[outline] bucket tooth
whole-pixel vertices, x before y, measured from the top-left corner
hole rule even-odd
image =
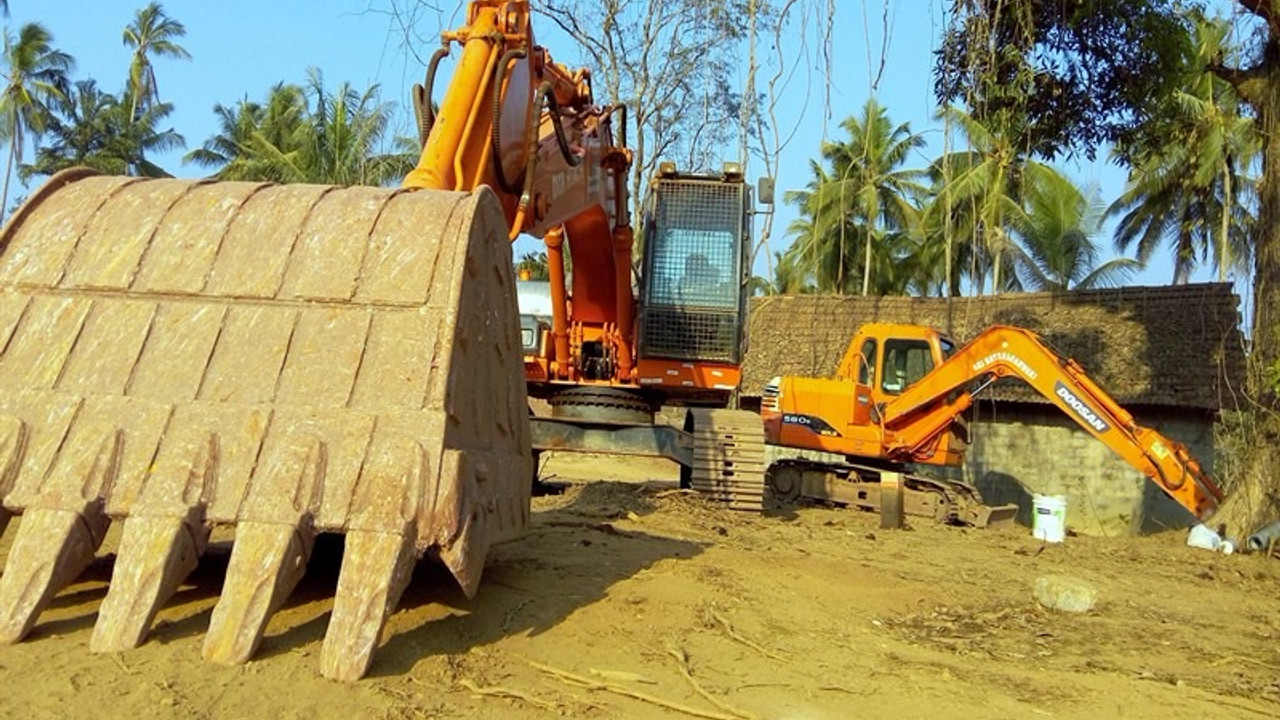
[[[326,475],[328,452],[326,444],[313,437],[287,436],[267,444],[260,473],[255,476],[239,522],[222,594],[213,614],[203,650],[205,659],[226,664],[239,664],[247,661],[258,648],[269,619],[285,601],[305,573],[315,543],[314,512],[321,501],[321,489]]]
[[[398,604],[400,598],[411,577],[416,558],[412,539],[401,534],[364,531],[352,531],[347,534],[343,560],[331,618],[321,652],[321,672],[327,678],[349,682],[359,680],[367,671],[387,620]]]
[[[172,596],[182,582],[195,568],[207,544],[209,532],[202,520],[202,513],[194,512],[187,518],[132,516],[126,521],[108,593],[101,607],[90,643],[90,650],[98,653],[117,652],[134,648],[141,644],[150,628],[157,612]]]
[[[434,539],[439,557],[455,578],[466,597],[473,598],[478,588],[488,548],[488,534],[485,527],[485,514],[481,511],[474,469],[466,454],[455,450],[446,450],[443,455],[437,489],[438,493],[434,499]]]
[[[0,420],[0,536],[2,536],[13,513],[3,505],[14,485],[26,448],[28,433],[28,426],[18,418],[4,415]]]
[[[108,593],[101,607],[90,643],[92,652],[116,652],[134,648],[142,643],[158,611],[172,596],[186,577],[194,570],[207,546],[210,530],[205,521],[206,504],[217,478],[220,445],[218,435],[210,433],[192,447],[180,450],[190,459],[181,466],[170,469],[163,458],[158,464],[158,470],[146,483],[132,514],[126,519]]]
[[[417,556],[416,543],[418,536],[416,521],[423,504],[423,496],[431,466],[426,446],[419,440],[389,429],[376,435],[371,450],[371,460],[353,497],[353,513],[348,524],[344,554],[332,613],[321,653],[321,671],[324,676],[341,681],[356,681],[367,671],[388,617],[394,610],[411,577]]]
[[[207,660],[224,664],[242,664],[250,659],[260,643],[268,621],[285,601],[304,574],[314,545],[315,533],[309,526],[298,527],[280,523],[241,521],[237,527],[235,540],[221,596],[213,612],[209,630],[203,646],[203,657]]]
[[[39,507],[27,510],[8,556],[4,573],[0,578],[0,643],[11,644],[20,641],[30,632],[38,617],[58,591],[75,580],[92,561],[109,525],[109,519],[101,512],[101,503],[95,503],[84,511]]]
[[[75,580],[93,560],[110,524],[102,499],[115,484],[125,437],[119,428],[90,424],[68,443],[71,447],[62,451],[53,474],[41,485],[37,503],[24,511],[24,518],[7,559],[4,576],[0,576],[0,643],[10,644],[19,641],[28,634],[38,617],[58,591]]]

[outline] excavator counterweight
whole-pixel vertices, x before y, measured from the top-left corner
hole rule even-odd
[[[254,653],[269,619],[302,576],[317,533],[346,534],[344,559],[321,661],[323,674],[345,680],[362,676],[417,559],[428,553],[442,560],[467,594],[474,594],[489,546],[520,535],[529,520],[530,433],[526,409],[511,256],[503,213],[492,194],[105,177],[74,169],[52,177],[7,223],[0,240],[0,530],[20,513],[0,584],[0,642],[14,643],[28,634],[51,599],[92,561],[111,523],[124,523],[110,586],[97,618],[90,649],[111,653],[142,643],[156,613],[196,565],[215,525],[235,526],[227,577],[204,643],[206,659],[242,663]]]

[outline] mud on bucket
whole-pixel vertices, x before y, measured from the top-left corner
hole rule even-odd
[[[1033,499],[1032,526],[1033,537],[1049,542],[1058,543],[1064,540],[1066,527],[1065,522],[1067,503],[1066,495],[1044,495],[1034,494]]]

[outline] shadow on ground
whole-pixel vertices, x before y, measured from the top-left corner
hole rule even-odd
[[[396,611],[423,623],[396,633],[394,617],[371,669],[371,675],[395,675],[407,672],[423,657],[466,653],[469,649],[498,641],[509,634],[544,632],[577,610],[605,598],[610,587],[666,558],[689,558],[703,551],[704,545],[615,527],[617,519],[647,515],[657,510],[657,496],[670,487],[657,483],[597,482],[567,488],[568,496],[559,507],[533,512],[528,536],[492,549],[477,597],[468,600],[443,565],[429,557],[419,563]],[[320,535],[305,576],[272,621],[254,658],[263,659],[295,651],[322,641],[328,625],[343,554],[343,536]],[[165,644],[204,636],[226,573],[232,543],[213,542],[198,567],[163,608],[146,641]],[[48,608],[58,616],[38,621],[29,639],[36,641],[92,630],[113,569],[114,555],[107,549],[75,583],[56,596]]]

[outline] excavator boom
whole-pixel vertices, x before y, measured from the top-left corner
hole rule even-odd
[[[1182,444],[1135,423],[1134,418],[1094,382],[1074,360],[1060,356],[1032,331],[1008,326],[991,327],[880,409],[887,438],[886,450],[889,455],[911,455],[937,437],[973,401],[975,380],[981,389],[1000,377],[1020,378],[1200,519],[1213,515],[1224,495]],[[928,411],[950,395],[951,399],[942,413]]]

